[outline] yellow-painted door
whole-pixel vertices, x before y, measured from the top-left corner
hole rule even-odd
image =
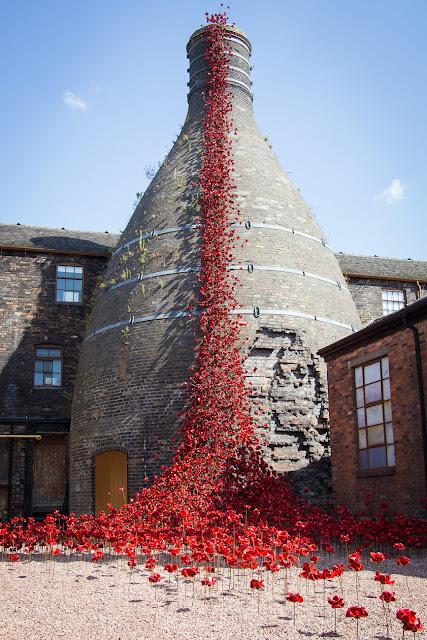
[[[111,503],[114,509],[120,509],[127,501],[127,453],[116,450],[109,450],[95,455],[95,513],[97,514],[102,510],[108,512],[107,503]],[[119,490],[123,487],[123,491]]]

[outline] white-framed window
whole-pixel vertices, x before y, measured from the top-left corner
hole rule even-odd
[[[389,365],[388,357],[383,357],[375,361],[354,368],[357,415],[359,458],[359,467],[360,471],[374,469],[395,467],[395,459],[390,388]]]
[[[62,380],[62,348],[55,346],[35,346],[34,375],[34,387],[57,387],[61,386]]]
[[[82,303],[83,277],[83,267],[79,265],[61,264],[63,265],[57,265],[56,282],[56,302],[75,303]]]
[[[404,307],[406,303],[405,292],[401,290],[393,290],[382,290],[382,295],[383,315],[388,315]]]

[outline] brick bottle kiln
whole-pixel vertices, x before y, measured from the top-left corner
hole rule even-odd
[[[205,41],[203,27],[192,35],[187,46],[190,68],[188,115],[180,135],[138,205],[111,258],[92,315],[82,349],[74,395],[70,450],[70,508],[77,512],[98,510],[110,502],[119,507],[122,499],[117,487],[124,486],[131,497],[170,461],[180,429],[178,415],[186,400],[185,382],[194,359],[194,329],[198,320],[187,317],[191,296],[197,296],[198,244],[198,190],[193,186],[202,162],[202,124],[207,63],[204,57]],[[259,392],[269,428],[265,433],[271,444],[268,455],[276,469],[301,475],[306,483],[317,476],[320,462],[328,456],[327,395],[325,368],[316,353],[318,349],[343,337],[360,325],[356,310],[337,261],[313,215],[261,135],[253,115],[249,60],[251,45],[243,31],[229,25],[226,35],[233,51],[229,69],[229,83],[233,96],[235,182],[241,211],[240,244],[230,270],[238,270],[242,285],[237,292],[245,321],[245,346],[252,385]]]

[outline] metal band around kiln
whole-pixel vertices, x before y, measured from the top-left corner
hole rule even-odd
[[[342,327],[354,332],[355,326],[319,316],[291,310],[277,309],[263,309],[255,306],[255,308],[243,308],[229,312],[234,315],[252,315],[256,317],[268,315],[275,315],[302,318]],[[83,340],[82,345],[88,340],[93,337],[108,330],[119,327],[131,326],[138,323],[147,322],[157,320],[185,317],[200,315],[199,311],[191,312],[176,311],[165,314],[158,314],[136,318],[132,315],[129,319],[106,326],[91,333]]]
[[[279,225],[260,223],[253,222],[247,219],[241,226],[247,229],[253,228],[260,229],[266,228],[291,233],[314,241],[321,244],[332,251],[331,247],[326,243],[324,239],[290,228]],[[188,230],[199,229],[199,224],[193,224],[176,227],[174,227],[158,230],[153,229],[150,233],[143,234],[119,247],[113,252],[112,256],[114,256],[126,248],[143,240],[160,235]],[[229,227],[236,228],[240,228],[240,225],[234,223]]]
[[[323,276],[300,270],[287,267],[283,267],[268,265],[256,265],[250,262],[247,266],[230,264],[228,268],[231,271],[241,271],[246,270],[250,273],[257,271],[268,271],[294,274],[325,282],[337,287],[351,296],[350,292],[341,282],[330,279]],[[189,266],[191,267],[165,270],[157,272],[152,272],[146,274],[142,273],[134,277],[113,285],[98,295],[98,298],[113,290],[126,285],[153,278],[160,277],[182,273],[197,272],[200,270],[200,266]]]

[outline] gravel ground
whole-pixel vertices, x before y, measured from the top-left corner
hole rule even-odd
[[[0,624],[0,640],[51,640],[59,638],[78,640],[256,640],[337,638],[356,639],[356,621],[345,617],[346,608],[358,604],[355,588],[355,572],[346,572],[341,580],[310,582],[307,595],[307,581],[299,578],[295,567],[288,578],[288,591],[299,591],[305,602],[296,605],[296,621],[293,620],[293,604],[284,599],[284,576],[276,573],[274,583],[263,574],[267,588],[260,592],[249,588],[250,575],[230,577],[230,569],[223,570],[217,587],[212,587],[206,597],[198,575],[194,587],[191,581],[180,577],[178,584],[161,568],[162,581],[154,588],[148,581],[150,570],[138,567],[131,576],[126,561],[115,557],[111,564],[105,559],[96,565],[87,560],[73,560],[69,562],[59,559],[46,562],[36,558],[30,561],[0,563],[1,597]],[[385,589],[396,592],[396,602],[391,604],[391,626],[387,637],[379,583],[374,581],[375,567],[365,559],[366,570],[359,572],[359,604],[365,606],[370,616],[359,621],[359,639],[402,639],[402,624],[394,617],[398,608],[414,609],[427,628],[427,565],[425,554],[408,550],[411,560],[406,576],[392,573],[395,584]],[[337,633],[334,632],[334,612],[324,599],[336,594],[344,596],[346,606],[337,612]],[[395,561],[389,560],[381,566],[381,573],[395,572]],[[341,561],[333,555],[333,563]],[[410,638],[410,631],[404,637]]]

